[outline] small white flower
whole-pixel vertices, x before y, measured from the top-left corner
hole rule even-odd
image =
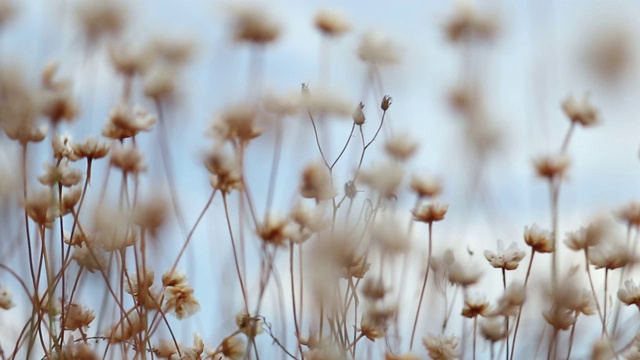
[[[585,127],[594,125],[599,123],[598,110],[589,102],[589,95],[587,92],[579,101],[571,95],[563,101],[562,108],[567,117],[572,121],[580,124]]]
[[[429,335],[423,339],[423,344],[427,350],[431,359],[438,360],[452,360],[458,358],[458,354],[456,353],[456,349],[459,343],[459,339],[454,336],[448,336],[442,334],[438,335]]]
[[[514,270],[518,268],[519,263],[526,255],[524,251],[520,251],[517,246],[515,242],[512,242],[510,246],[506,249],[504,249],[504,244],[501,240],[497,240],[497,253],[492,252],[488,250],[484,252],[484,255],[491,265],[495,268],[501,268],[507,270]]]
[[[634,280],[627,280],[623,283],[625,287],[618,290],[618,298],[624,303],[629,306],[634,304],[640,308],[640,288],[635,284]]]

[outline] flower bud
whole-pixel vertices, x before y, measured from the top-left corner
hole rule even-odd
[[[381,103],[381,108],[383,111],[387,111],[389,107],[392,103],[392,99],[390,96],[386,95],[385,95]]]
[[[364,105],[361,101],[356,107],[352,115],[353,120],[356,125],[360,125],[364,124],[365,120],[365,116],[363,112]]]

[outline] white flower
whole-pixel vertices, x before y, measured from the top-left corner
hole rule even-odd
[[[427,350],[431,359],[438,360],[452,360],[458,358],[458,354],[456,353],[456,349],[459,343],[459,339],[454,336],[448,336],[442,334],[438,335],[429,335],[423,339],[423,344]]]
[[[399,62],[399,53],[397,45],[385,35],[376,31],[370,31],[362,37],[358,50],[358,56],[363,61],[373,65],[392,65]]]
[[[383,197],[388,198],[393,196],[401,183],[404,175],[404,170],[402,166],[396,162],[386,161],[381,163],[375,164],[368,169],[363,169],[360,173],[359,180],[373,189],[379,192]]]
[[[586,93],[581,100],[577,100],[571,95],[563,101],[562,108],[567,117],[572,121],[580,124],[585,127],[597,124],[600,120],[598,116],[598,111],[589,101],[589,94]]]
[[[533,251],[544,253],[549,253],[554,251],[554,245],[552,241],[552,235],[550,231],[543,229],[536,224],[534,224],[530,227],[525,226],[524,235],[524,239],[527,245],[531,246]]]
[[[634,280],[626,280],[624,283],[625,288],[619,289],[617,294],[619,299],[624,303],[629,306],[634,304],[640,308],[640,288],[635,284]]]
[[[484,255],[491,265],[495,268],[501,268],[507,270],[514,270],[518,267],[519,263],[525,256],[525,252],[518,250],[516,243],[512,242],[510,246],[505,250],[502,240],[497,240],[497,253],[494,253],[488,250],[484,252]]]

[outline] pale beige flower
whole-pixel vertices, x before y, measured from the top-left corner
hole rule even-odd
[[[174,341],[163,339],[158,342],[158,344],[153,347],[152,351],[155,356],[162,359],[166,359],[171,360],[175,358],[173,356],[177,354],[177,347]]]
[[[41,115],[48,118],[54,125],[59,123],[63,120],[69,122],[73,121],[77,115],[78,111],[78,106],[72,97],[70,84],[66,81],[53,80],[58,68],[57,62],[51,62],[45,66],[42,75],[42,89],[39,95],[39,106]]]
[[[13,298],[12,294],[6,286],[2,285],[0,285],[0,308],[5,310],[9,310],[10,309],[14,306],[13,302]]]
[[[617,295],[621,302],[625,303],[627,305],[636,305],[640,310],[640,288],[636,284],[634,280],[626,280],[624,283],[624,288],[619,288]]]
[[[266,217],[263,223],[259,225],[257,231],[258,235],[266,244],[270,244],[274,246],[280,246],[285,245],[285,242],[290,239],[290,222],[288,218],[281,216],[274,212],[269,212]]]
[[[178,80],[179,70],[177,66],[163,61],[155,61],[146,67],[142,75],[143,89],[145,96],[155,99],[171,98],[174,94],[178,85]]]
[[[345,13],[340,9],[325,8],[318,11],[315,16],[314,21],[316,28],[326,36],[340,36],[351,29],[351,25]]]
[[[60,160],[65,158],[71,161],[75,161],[79,159],[79,156],[74,152],[71,136],[69,133],[59,134],[57,133],[52,136],[52,143],[53,155],[55,159]]]
[[[101,133],[106,137],[116,140],[123,140],[138,135],[141,131],[149,132],[157,121],[157,118],[144,109],[137,106],[132,109],[131,107],[124,103],[119,103],[110,111],[107,123]]]
[[[423,205],[411,211],[414,217],[414,220],[419,222],[430,223],[439,221],[443,220],[448,210],[449,205],[437,202],[433,202],[426,205]]]
[[[567,155],[563,154],[557,154],[555,155],[549,155],[541,156],[535,159],[534,160],[534,166],[538,175],[538,176],[552,180],[557,178],[561,179],[565,177],[567,171],[571,163],[570,159]]]
[[[105,335],[108,339],[109,343],[119,343],[130,340],[145,330],[146,326],[146,319],[140,317],[138,311],[135,309],[131,309],[126,312],[122,318],[108,329],[105,333]]]
[[[268,91],[263,98],[263,102],[265,109],[269,112],[279,116],[294,116],[300,112],[302,104],[302,98],[299,92],[291,92],[283,94],[276,94]]]
[[[418,143],[413,139],[409,133],[398,133],[387,139],[385,143],[385,149],[386,153],[397,160],[401,161],[405,161],[412,157],[415,153],[418,147]]]
[[[75,155],[81,158],[92,159],[90,160],[104,158],[108,153],[110,149],[108,144],[105,142],[100,142],[98,138],[94,136],[88,136],[83,142],[77,143],[73,143],[71,146],[73,151]]]
[[[551,310],[543,312],[543,316],[547,323],[556,329],[561,330],[567,330],[574,324],[576,320],[576,316],[575,311],[568,309],[560,308],[556,307]]]
[[[571,122],[577,123],[585,127],[591,126],[599,123],[600,121],[597,109],[589,102],[589,94],[586,93],[581,100],[577,100],[571,95],[564,100],[562,104],[562,109]]]
[[[412,191],[417,194],[418,198],[433,197],[438,196],[442,191],[442,186],[441,182],[437,179],[433,178],[423,175],[414,175],[411,179],[410,186]]]
[[[164,287],[177,286],[186,286],[188,283],[187,275],[185,271],[176,269],[169,269],[162,277],[162,283]]]
[[[142,49],[135,48],[128,43],[122,43],[118,44],[110,43],[108,48],[109,60],[116,71],[124,76],[131,77],[142,72],[142,69],[146,67],[149,60],[149,53],[141,50]]]
[[[246,349],[246,345],[243,339],[239,336],[226,337],[210,358],[214,359],[218,359],[215,355],[220,355],[226,360],[242,360]]]
[[[76,15],[79,21],[81,27],[90,44],[102,37],[113,36],[118,35],[124,28],[126,21],[127,10],[124,4],[117,1],[90,1],[86,0],[78,3],[76,9]]]
[[[213,188],[221,191],[227,194],[233,191],[233,190],[242,189],[243,185],[242,175],[240,165],[236,156],[230,153],[221,146],[214,146],[205,154],[204,161],[206,168],[211,174],[210,183]]]
[[[125,173],[131,173],[136,175],[147,170],[147,167],[144,161],[144,155],[139,149],[131,145],[123,145],[119,146],[114,146],[111,150],[111,155],[110,164],[115,167],[120,169]]]
[[[67,340],[65,341],[63,346],[61,347],[59,355],[53,358],[60,360],[99,360],[101,357],[98,356],[87,343],[82,342],[78,342],[74,340],[73,335]]]
[[[479,324],[480,328],[480,332],[483,337],[487,340],[493,343],[500,341],[506,338],[508,334],[504,326],[504,319],[497,317],[493,317],[491,318],[487,318],[480,320]]]
[[[256,120],[258,115],[254,106],[249,104],[239,103],[226,108],[220,113],[214,117],[207,134],[217,140],[233,141],[247,142],[261,135],[263,131],[256,127]]]
[[[336,89],[332,89],[323,87],[315,88],[311,92],[307,85],[303,83],[303,96],[304,104],[309,112],[313,115],[315,120],[322,118],[331,116],[340,117],[353,117],[354,109],[358,111],[358,105],[354,106],[354,102],[350,101],[342,92]]]
[[[204,343],[200,335],[196,332],[194,335],[193,346],[182,350],[181,360],[202,360],[202,355],[204,351]]]
[[[263,332],[262,326],[263,322],[260,317],[253,317],[245,312],[244,311],[236,314],[236,325],[238,326],[238,330],[244,334],[250,339],[252,339]]]
[[[612,270],[624,267],[631,263],[635,262],[635,257],[628,247],[617,240],[610,242],[601,244],[597,247],[589,251],[589,262],[597,268],[595,269],[605,268],[609,270]]]
[[[386,160],[382,162],[374,163],[371,167],[361,170],[357,177],[358,180],[372,189],[378,192],[385,198],[390,198],[394,196],[404,177],[404,169],[402,165],[393,161]]]
[[[96,210],[93,217],[94,221],[94,236],[95,242],[109,252],[121,250],[126,247],[132,246],[136,243],[138,231],[134,227],[132,221],[132,215],[130,211],[126,211],[115,206],[107,204],[101,204]]]
[[[358,49],[358,55],[361,60],[371,65],[381,66],[384,65],[392,65],[396,64],[400,61],[399,48],[388,36],[379,31],[369,31],[362,36]]]
[[[588,234],[587,228],[581,227],[580,229],[572,232],[567,232],[565,235],[565,244],[571,249],[577,251],[582,251],[589,248],[589,247],[597,245],[597,243],[590,243],[595,239],[600,240],[593,237],[589,237]]]
[[[521,306],[523,305],[526,298],[526,289],[524,285],[519,283],[511,283],[506,289],[503,294],[499,299],[495,308],[490,311],[490,315],[495,316],[516,316]]]
[[[495,268],[501,268],[507,270],[514,270],[518,268],[519,263],[526,255],[524,251],[519,251],[517,245],[514,241],[507,249],[504,249],[504,244],[501,240],[497,240],[497,253],[492,252],[488,250],[484,252],[484,255],[491,265]]]
[[[384,337],[390,322],[398,310],[395,306],[372,306],[366,310],[361,319],[359,330],[365,337],[372,341]]]
[[[494,37],[497,31],[497,23],[496,19],[489,16],[480,15],[470,2],[461,2],[458,6],[456,11],[447,22],[445,25],[445,31],[450,41],[455,42],[470,41],[475,39],[490,40]]]
[[[38,177],[39,182],[43,185],[51,187],[59,184],[65,187],[70,187],[78,184],[82,179],[82,172],[69,166],[68,160],[66,159],[58,163],[58,165],[47,163],[43,164],[43,167],[46,173]]]
[[[169,211],[168,200],[165,195],[157,191],[153,196],[149,196],[140,200],[136,205],[133,215],[133,222],[140,227],[151,234],[152,237],[157,238],[158,232],[167,220]]]
[[[308,229],[312,232],[319,232],[327,228],[330,224],[329,220],[326,218],[327,208],[321,205],[317,205],[312,208],[305,205],[302,201],[298,201],[294,206],[290,214],[290,219],[304,229]]]
[[[448,280],[452,283],[463,287],[467,287],[477,283],[482,275],[482,272],[478,270],[475,264],[463,264],[455,262],[449,266],[447,274]]]
[[[170,286],[165,289],[165,300],[164,311],[173,313],[176,317],[181,320],[189,317],[196,313],[200,308],[200,304],[194,295],[194,289],[185,285],[181,285],[179,286]]]
[[[627,226],[640,227],[640,203],[636,202],[637,201],[633,201],[625,206],[621,207],[616,211],[614,213],[615,217],[621,221],[627,224]]]
[[[554,251],[554,245],[552,239],[552,235],[550,231],[543,229],[536,224],[533,224],[531,227],[525,226],[524,235],[524,239],[526,244],[532,247],[532,250],[537,252],[544,253],[549,253]]]
[[[64,329],[73,331],[78,330],[84,331],[88,328],[91,323],[95,318],[94,312],[86,307],[76,304],[71,303],[65,306],[65,313],[64,318],[61,319],[61,322]]]
[[[238,6],[232,8],[230,13],[232,22],[232,31],[234,40],[240,42],[245,42],[262,45],[270,43],[276,40],[279,36],[281,32],[281,26],[277,20],[266,9],[259,7],[246,4]]]
[[[406,227],[402,225],[399,217],[390,212],[385,211],[378,214],[378,215],[370,228],[370,236],[373,244],[377,245],[384,254],[389,255],[405,253],[410,250],[411,244],[411,240],[409,234],[406,230]]]
[[[336,194],[332,184],[331,175],[323,163],[315,161],[317,162],[310,163],[305,166],[302,176],[302,181],[299,187],[302,197],[307,198],[314,199],[318,202],[333,198]]]
[[[100,243],[93,241],[85,241],[82,246],[75,246],[72,255],[72,259],[75,260],[78,265],[85,268],[90,272],[99,271],[103,271],[107,269],[108,262],[104,248],[102,247]]]
[[[487,317],[489,308],[489,302],[485,299],[481,297],[467,297],[464,302],[463,308],[461,312],[461,315],[468,318],[473,318],[479,316]]]
[[[3,101],[0,110],[0,125],[6,134],[10,139],[18,141],[22,144],[26,144],[29,142],[41,142],[46,136],[48,129],[46,125],[38,126],[36,123],[37,115],[37,97],[34,90],[28,85],[21,71],[15,68],[7,67],[0,69],[0,91],[3,95]]]
[[[422,339],[424,346],[427,350],[431,359],[436,360],[453,360],[458,358],[457,348],[460,340],[455,336],[449,336],[442,334],[438,335],[430,335]]]
[[[56,201],[55,195],[51,193],[49,189],[44,189],[37,191],[29,191],[27,194],[27,198],[23,205],[28,215],[36,224],[47,227],[51,227],[54,221],[58,216],[58,207]]]
[[[386,352],[385,355],[384,360],[421,360],[422,358],[416,354],[411,352],[407,353],[399,354],[393,354],[389,352]]]
[[[364,107],[365,106],[363,102],[360,102],[355,108],[353,112],[352,113],[352,118],[355,124],[356,125],[360,126],[364,124],[366,120],[366,117],[363,111]]]

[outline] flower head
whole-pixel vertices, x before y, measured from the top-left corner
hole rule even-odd
[[[525,226],[524,235],[524,239],[526,244],[532,247],[532,250],[537,252],[544,253],[549,253],[554,251],[554,245],[552,241],[552,236],[551,232],[540,228],[537,224],[533,224],[531,227]]]
[[[594,125],[600,122],[597,109],[589,102],[589,95],[588,93],[583,96],[581,100],[577,100],[571,95],[564,100],[562,104],[562,109],[571,122],[578,123],[585,127]]]
[[[232,31],[234,40],[240,42],[244,42],[263,45],[275,41],[279,36],[281,32],[281,26],[269,13],[262,8],[245,5],[246,6],[238,6],[231,9],[232,23]]]
[[[550,181],[557,178],[562,179],[565,175],[569,167],[571,162],[569,156],[562,154],[557,155],[548,155],[539,157],[534,160],[534,164],[537,174],[541,177],[546,178]]]
[[[420,207],[413,210],[412,211],[413,216],[415,221],[430,223],[443,220],[448,210],[448,204],[434,202]]]
[[[392,65],[398,63],[400,59],[398,47],[392,40],[385,35],[377,31],[371,31],[363,35],[358,50],[358,55],[361,60],[372,65]]]
[[[458,355],[456,351],[459,343],[459,339],[454,336],[449,336],[442,334],[438,335],[430,335],[422,339],[424,346],[427,350],[431,359],[436,360],[453,360],[458,358]]]
[[[11,293],[7,287],[2,285],[0,285],[0,308],[3,309],[8,310],[14,306],[13,302],[12,301],[13,297]]]
[[[412,139],[409,133],[399,133],[387,139],[385,143],[385,149],[386,153],[392,157],[397,160],[404,161],[408,160],[412,156],[414,155],[418,147],[418,143]]]
[[[491,265],[495,268],[501,268],[507,270],[514,270],[518,268],[519,262],[525,257],[525,252],[518,250],[516,243],[512,242],[510,246],[505,250],[502,240],[498,240],[497,253],[492,252],[488,250],[484,252],[484,255]]]
[[[617,295],[621,302],[625,303],[627,305],[636,305],[640,310],[640,289],[633,280],[626,280],[624,283],[624,288],[619,288]]]
[[[640,203],[634,201],[620,208],[614,213],[615,217],[621,221],[625,222],[629,226],[640,227]]]
[[[350,30],[351,26],[344,12],[338,9],[321,9],[315,14],[314,22],[317,29],[325,35],[333,37],[341,35]]]
[[[412,191],[420,198],[430,197],[434,197],[438,195],[442,192],[442,185],[440,181],[434,178],[423,176],[414,175],[411,179],[410,186]]]

